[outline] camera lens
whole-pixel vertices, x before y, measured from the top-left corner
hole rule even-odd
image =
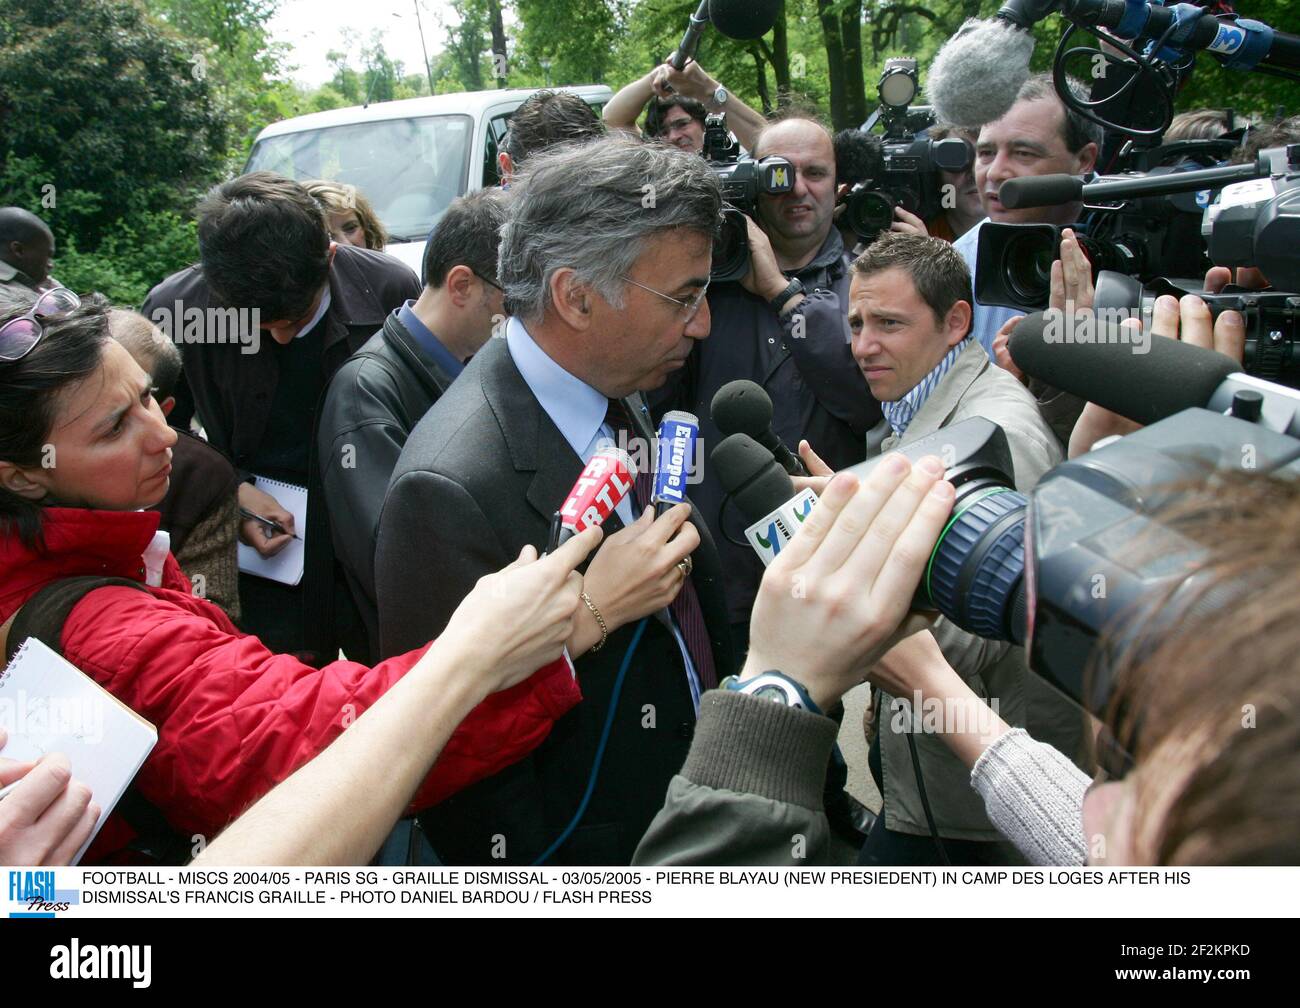
[[[712,256],[711,281],[718,282],[734,280],[743,276],[748,269],[748,245],[746,219],[744,214],[734,206],[725,203],[722,210],[722,219],[714,237]]]
[[[880,232],[889,228],[893,220],[894,202],[890,195],[880,191],[861,189],[851,193],[847,201],[846,216],[849,227],[858,235],[865,238],[873,237]]]
[[[1023,579],[1025,564],[1024,533],[1027,500],[1021,493],[994,480],[982,479],[960,487],[951,518],[933,552],[919,590],[928,603],[964,629],[988,639],[1023,642],[1025,614]]]
[[[1015,300],[1024,305],[1046,304],[1049,300],[1051,269],[1055,256],[1054,242],[1049,234],[1034,231],[1016,235],[1007,241],[1002,258],[1002,272],[1005,285],[1011,292]]]

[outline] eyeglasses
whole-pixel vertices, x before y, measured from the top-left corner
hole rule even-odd
[[[472,273],[484,283],[500,291],[505,292],[499,283],[480,274],[475,271],[471,270]]]
[[[56,287],[42,293],[30,311],[22,316],[12,319],[0,326],[0,363],[13,362],[23,358],[32,351],[45,333],[44,320],[49,320],[68,313],[80,307],[82,302],[75,293],[65,287]]]
[[[684,314],[682,321],[684,325],[690,323],[698,312],[705,299],[709,285],[707,281],[689,300],[685,301],[672,297],[662,292],[631,279],[625,275],[621,275],[622,280],[677,305],[683,310]]]

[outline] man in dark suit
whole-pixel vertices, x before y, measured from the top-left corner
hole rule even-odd
[[[479,577],[511,561],[527,543],[544,549],[551,519],[591,455],[605,442],[616,441],[644,459],[654,436],[639,391],[658,387],[708,333],[707,289],[712,233],[721,206],[718,186],[703,160],[666,148],[612,137],[576,150],[562,150],[533,160],[515,189],[511,215],[502,232],[498,278],[513,314],[503,339],[491,339],[414,430],[398,460],[381,518],[376,567],[382,653],[393,655],[434,637]],[[548,741],[524,761],[448,801],[421,818],[433,847],[447,863],[531,863],[546,854],[549,864],[626,864],[688,752],[700,692],[733,670],[720,564],[704,523],[693,516],[702,544],[681,566],[681,586],[668,609],[618,629],[575,664],[585,700],[557,723]],[[638,512],[627,500],[605,524],[607,535],[629,523]]]
[[[317,404],[330,377],[382,324],[388,313],[419,294],[420,283],[408,267],[386,254],[331,242],[323,211],[301,184],[269,172],[253,172],[214,187],[198,205],[198,232],[201,263],[169,276],[151,291],[141,311],[181,348],[185,364],[179,396],[189,391],[209,442],[229,457],[240,475],[239,506],[294,531],[293,516],[272,494],[255,486],[254,475],[307,487]],[[364,627],[356,625],[325,636],[305,615],[306,585],[290,586],[252,575],[240,574],[243,627],[276,651],[311,652],[328,661],[341,646],[364,654]],[[281,551],[292,539],[248,518],[241,523],[240,540],[266,557]],[[345,584],[311,584],[312,591],[346,594]],[[309,487],[309,520],[314,526],[313,488]]]

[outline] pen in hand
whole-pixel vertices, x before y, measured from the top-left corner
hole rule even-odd
[[[301,541],[301,537],[295,533],[291,532],[278,522],[260,515],[248,509],[241,506],[239,510],[242,518],[255,520],[262,524],[263,526],[272,530],[279,535],[289,535],[293,539]]]

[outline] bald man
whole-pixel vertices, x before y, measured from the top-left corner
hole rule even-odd
[[[865,459],[865,435],[883,416],[851,354],[847,324],[849,262],[838,230],[831,225],[837,187],[832,136],[821,122],[794,116],[768,123],[755,139],[754,157],[784,156],[795,168],[795,185],[789,193],[758,197],[755,221],[749,221],[750,269],[739,281],[711,285],[707,298],[712,318],[709,340],[697,341],[687,364],[654,399],[656,410],[683,408],[700,416],[702,451],[709,452],[722,437],[709,415],[712,398],[721,386],[736,378],[750,379],[765,388],[773,402],[773,431],[794,452],[803,438],[836,470]],[[691,498],[701,510],[723,555],[729,615],[738,645],[747,640],[749,614],[763,568],[750,547],[736,544],[748,524],[733,506],[723,509],[723,489],[706,463],[702,483],[691,488]]]
[[[48,226],[36,215],[19,207],[0,207],[0,286],[18,285],[39,291],[60,285],[50,276],[55,248],[54,236]]]

